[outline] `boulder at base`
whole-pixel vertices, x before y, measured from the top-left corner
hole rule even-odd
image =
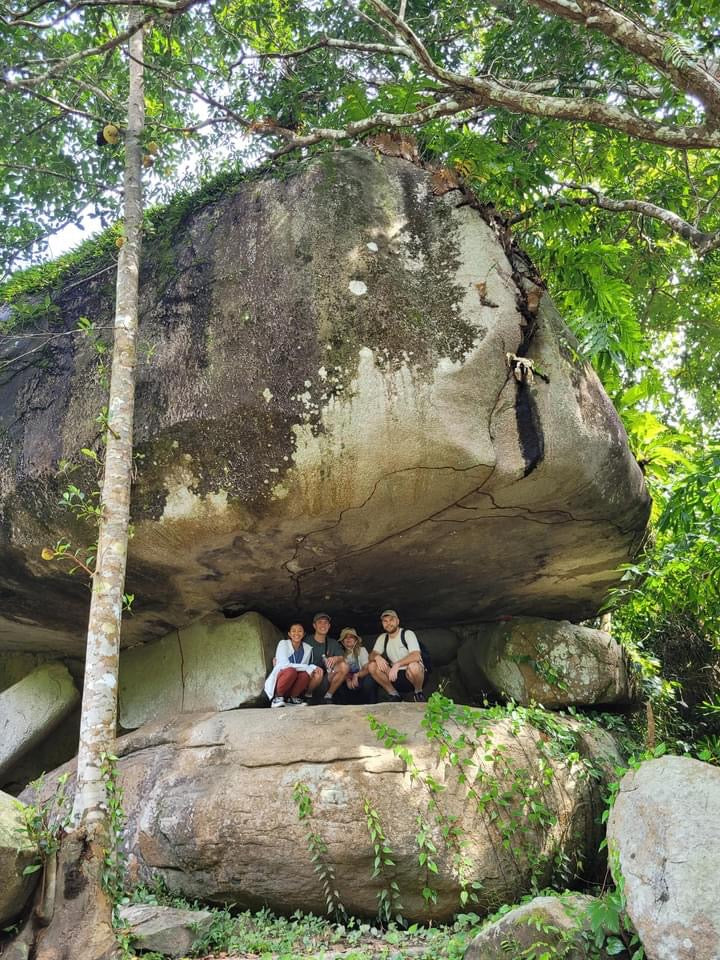
[[[464,731],[475,776],[472,785],[458,783],[456,766],[439,758],[439,744],[428,740],[421,726],[424,710],[420,704],[385,704],[373,708],[329,706],[275,710],[249,709],[183,717],[141,728],[117,741],[131,879],[137,881],[160,876],[173,892],[187,898],[254,909],[327,912],[321,883],[308,848],[308,835],[317,834],[327,846],[326,865],[332,868],[339,897],[349,913],[369,917],[376,915],[379,893],[396,880],[406,918],[447,920],[461,908],[461,887],[478,883],[479,903],[471,908],[483,912],[519,899],[534,881],[543,887],[550,880],[553,862],[591,865],[600,843],[604,785],[588,774],[585,763],[568,761],[560,752],[559,741],[520,719],[467,709],[468,726],[459,727],[439,710],[432,727],[455,739]],[[368,832],[366,803],[376,812],[392,850],[393,865],[373,879],[374,849]],[[591,731],[575,731],[557,719],[566,751],[597,759],[600,750]],[[438,875],[422,869],[417,841],[419,816],[437,849]],[[415,774],[370,728],[367,709],[414,758]],[[426,777],[441,784],[437,815],[429,810]],[[299,819],[297,790],[307,789],[312,813]],[[456,816],[457,830],[448,847],[441,834]],[[425,886],[436,891],[437,903],[428,905],[422,894]]]
[[[282,634],[269,620],[254,612],[249,612],[237,618],[228,619],[216,614],[158,640],[123,651],[120,660],[119,706],[120,725],[125,729],[134,729],[152,720],[169,718],[183,712],[231,709],[259,699],[267,673],[272,669],[272,659]]]
[[[159,229],[142,260],[140,336],[153,360],[138,364],[135,428],[138,463],[132,503],[134,534],[128,553],[127,589],[135,595],[134,615],[123,624],[123,644],[132,647],[216,611],[259,610],[283,625],[302,613],[350,611],[358,630],[376,626],[378,611],[395,606],[408,626],[430,627],[517,614],[580,619],[592,615],[643,538],[650,502],[622,425],[592,368],[578,358],[573,339],[526,258],[502,239],[505,233],[455,191],[435,196],[429,169],[357,148],[324,154],[278,177],[244,182],[182,216],[168,214],[172,232]],[[76,328],[79,317],[93,317],[99,329],[110,321],[114,292],[110,274],[94,261],[90,275],[71,275],[52,292],[52,311],[9,339],[0,360],[39,350],[14,376],[0,383],[0,570],[13,570],[4,584],[0,647],[81,652],[88,615],[85,585],[40,558],[42,549],[65,536],[73,543],[89,542],[68,511],[58,506],[66,481],[57,477],[59,460],[81,461],[80,449],[98,445],[96,416],[107,401],[98,380],[96,350],[86,338],[56,335]],[[522,350],[542,373],[532,384],[515,380],[506,356]],[[97,484],[87,462],[72,478],[90,492]]]
[[[20,914],[37,882],[38,873],[24,875],[23,870],[39,859],[37,848],[29,839],[23,828],[23,819],[16,800],[5,793],[0,792],[0,927],[11,922]]]
[[[559,960],[589,960],[588,946],[583,935],[591,927],[586,911],[593,898],[576,894],[567,895],[537,897],[529,902],[511,910],[500,919],[486,926],[473,940],[464,954],[464,960],[518,960],[522,958],[555,958]],[[592,956],[598,960],[607,956],[594,951]]]
[[[118,910],[120,919],[129,929],[130,938],[135,950],[151,951],[172,957],[186,957],[190,952],[194,943],[208,931],[213,921],[213,915],[210,911],[190,910],[143,904],[120,906]]]
[[[79,703],[80,695],[66,666],[57,662],[50,662],[37,667],[34,671],[0,694],[0,775],[11,768],[17,761],[45,738],[73,709]]]
[[[612,858],[616,855],[624,883],[628,911],[650,960],[716,960],[720,955],[720,900],[718,896],[718,878],[720,874],[720,768],[687,757],[667,756],[644,763],[624,776],[608,822],[608,843]]]
[[[479,625],[474,631],[464,627],[464,632],[473,634],[459,649],[458,662],[467,687],[478,700],[484,694],[511,698],[520,704],[541,703],[548,709],[573,705],[583,706],[628,704],[632,698],[630,677],[621,646],[607,633],[567,622],[525,617],[515,617],[499,623]]]

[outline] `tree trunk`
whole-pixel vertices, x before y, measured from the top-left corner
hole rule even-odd
[[[96,566],[89,619],[76,789],[73,811],[74,828],[63,837],[58,857],[54,905],[46,902],[36,909],[34,923],[35,960],[105,960],[119,955],[112,925],[112,903],[102,887],[103,862],[110,835],[107,797],[103,769],[104,757],[111,754],[116,731],[119,648],[127,551],[133,452],[133,433],[139,274],[142,234],[142,139],[144,124],[143,65],[143,28],[132,34],[129,43],[129,97],[125,139],[124,216],[125,241],[120,250],[117,275],[113,357],[107,421],[107,438]],[[129,24],[140,21],[139,7],[131,11]]]

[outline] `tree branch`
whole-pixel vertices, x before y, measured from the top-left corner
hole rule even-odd
[[[12,73],[21,68],[9,66],[2,79],[4,84],[11,89],[20,86],[27,90],[31,87],[43,85],[53,78],[66,72],[77,63],[90,57],[97,56],[115,49],[130,38],[132,30],[128,27],[103,43],[96,46],[84,49],[59,60],[49,69],[42,74],[26,77],[16,80],[12,78]],[[169,2],[163,8],[164,13],[178,14],[186,11],[197,4],[208,2],[208,0],[176,0],[176,2]],[[153,12],[141,17],[139,21],[140,29],[155,19],[157,13]],[[134,4],[128,4],[138,6],[142,0],[135,0]]]
[[[492,106],[541,117],[601,125],[638,139],[670,147],[688,147],[703,149],[720,147],[720,130],[703,125],[675,125],[648,120],[633,113],[596,100],[546,96],[507,86],[489,76],[473,76],[457,74],[436,64],[416,34],[381,0],[367,0],[387,22],[393,25],[412,51],[414,59],[427,73],[457,93],[474,96],[474,107]]]
[[[590,193],[591,197],[572,197],[557,195],[537,206],[508,218],[508,225],[512,226],[529,218],[537,211],[557,208],[559,206],[593,206],[616,213],[631,212],[662,222],[669,230],[685,239],[696,251],[699,256],[703,256],[720,246],[720,231],[704,232],[678,215],[653,203],[630,198],[619,200],[609,197],[593,185],[570,182],[560,183],[562,188]]]
[[[529,0],[533,4],[546,11],[601,33],[619,46],[643,60],[664,76],[668,77],[676,87],[685,93],[697,97],[709,112],[714,114],[720,111],[720,81],[697,61],[691,51],[686,51],[681,39],[669,33],[661,33],[646,23],[629,16],[599,0],[578,0],[574,3],[567,0]],[[673,45],[679,55],[676,60],[671,57]]]

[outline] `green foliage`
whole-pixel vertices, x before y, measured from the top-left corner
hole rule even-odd
[[[395,866],[392,856],[392,849],[386,836],[378,813],[372,805],[369,799],[365,798],[363,804],[367,827],[374,853],[372,879],[382,876],[386,877],[386,886],[380,889],[377,894],[378,904],[378,918],[381,923],[389,924],[394,918],[399,925],[403,923],[399,886],[388,869]]]
[[[322,835],[312,829],[310,822],[313,817],[313,808],[312,799],[309,787],[303,781],[296,781],[293,788],[293,799],[296,805],[299,820],[307,823],[306,842],[311,861],[316,873],[320,879],[328,914],[340,918],[345,917],[345,911],[337,889],[334,869],[328,858],[328,846]]]
[[[16,803],[22,822],[21,830],[27,836],[28,840],[38,848],[40,860],[27,866],[22,873],[26,875],[42,870],[47,861],[57,853],[63,833],[71,822],[72,797],[65,788],[70,775],[66,773],[59,776],[55,791],[44,800],[39,799],[44,787],[44,777],[40,778],[29,785],[36,795],[35,803]]]
[[[611,594],[614,630],[638,666],[647,696],[653,703],[661,737],[677,744],[679,749],[697,753],[696,740],[710,761],[716,756],[716,739],[720,732],[719,702],[720,678],[720,480],[720,447],[713,443],[690,460],[685,459],[670,482],[657,486],[659,508],[655,534],[641,558],[626,567],[622,584]]]
[[[521,880],[536,892],[551,878],[567,882],[582,873],[582,860],[579,853],[570,856],[562,849],[564,841],[550,839],[557,820],[547,793],[553,781],[553,765],[559,762],[569,766],[577,778],[599,779],[603,773],[580,754],[579,737],[583,727],[591,729],[595,721],[573,715],[573,727],[564,722],[564,716],[539,707],[501,706],[481,710],[457,705],[436,692],[429,700],[422,722],[427,738],[438,747],[439,758],[455,769],[459,782],[466,785],[466,797],[473,802],[491,840],[497,847],[498,864],[507,859]],[[442,810],[443,784],[419,768],[405,741],[404,735],[371,715],[367,718],[378,739],[402,760],[412,781],[425,788],[428,810],[460,881],[460,908],[481,898],[481,887],[476,881],[457,819]],[[532,766],[515,763],[510,750],[493,736],[493,724],[505,720],[511,736],[518,737],[525,727],[535,728],[540,759]],[[418,863],[427,876],[422,895],[431,903],[434,899],[431,875],[439,870],[438,851],[427,819],[422,815],[418,822]]]
[[[123,791],[118,781],[117,768],[117,757],[104,752],[101,756],[101,775],[105,785],[108,820],[108,844],[103,857],[102,884],[113,905],[118,905],[124,897],[127,877],[127,858],[123,850],[124,832],[126,819],[123,807]]]

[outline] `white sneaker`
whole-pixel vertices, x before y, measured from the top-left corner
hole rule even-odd
[[[278,708],[285,707],[285,697],[277,696],[273,698],[271,704],[271,708]]]
[[[290,697],[290,704],[297,706],[308,706],[307,701],[302,697]]]

